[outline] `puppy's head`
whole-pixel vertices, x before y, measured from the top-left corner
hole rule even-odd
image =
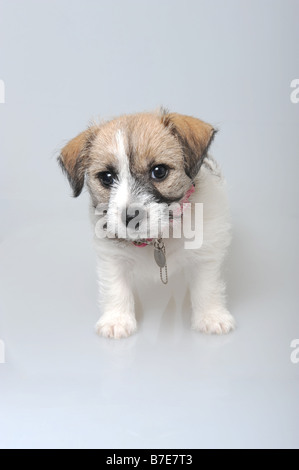
[[[124,213],[123,224],[128,226],[129,217],[126,209],[133,205],[141,207],[144,215],[150,210],[152,215],[156,213],[163,225],[169,222],[169,215],[165,216],[165,221],[159,206],[181,201],[189,189],[201,166],[216,130],[210,125],[198,119],[174,113],[163,112],[159,114],[147,113],[119,117],[102,125],[92,126],[70,141],[62,150],[59,161],[67,175],[75,197],[79,196],[86,182],[95,209],[100,204],[107,204],[107,218],[115,227],[117,214]],[[142,216],[131,234],[136,239],[136,232],[142,233]]]

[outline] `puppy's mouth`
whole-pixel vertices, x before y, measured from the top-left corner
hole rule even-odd
[[[133,245],[138,246],[144,246],[152,244],[153,240],[162,236],[163,231],[161,230],[155,231],[151,231],[149,228],[145,230],[140,231],[136,230],[129,230],[124,228],[124,231],[118,232],[110,232],[106,229],[106,234],[107,238],[116,240],[118,242],[126,242]]]
[[[114,237],[114,240],[116,243],[128,245],[132,245],[138,247],[145,247],[151,245],[153,245],[154,241],[154,239],[152,238],[128,238],[130,237],[124,238],[118,237],[116,234]]]
[[[136,240],[131,242],[132,244],[138,247],[144,247],[153,244],[154,240],[153,238],[146,238],[148,239],[144,239]]]
[[[130,242],[128,243],[133,243],[137,245],[141,245],[145,243],[149,240],[151,241],[154,238],[150,237],[150,234],[141,234],[144,236],[142,236],[138,234],[132,235],[128,235],[127,233],[126,237],[122,237],[121,235],[115,234],[114,238],[118,240],[125,241]]]

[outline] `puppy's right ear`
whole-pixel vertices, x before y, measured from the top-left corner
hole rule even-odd
[[[91,127],[74,138],[63,148],[59,157],[58,156],[58,161],[62,169],[66,174],[72,189],[74,197],[78,197],[81,193],[84,185],[86,169],[87,169],[89,161],[89,151],[96,134],[96,127]]]

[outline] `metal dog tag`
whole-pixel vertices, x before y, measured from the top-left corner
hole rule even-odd
[[[164,285],[168,283],[168,274],[166,258],[166,251],[164,243],[162,239],[160,238],[161,239],[157,239],[154,243],[154,258],[156,262],[160,269],[160,277],[161,281]]]
[[[154,257],[157,264],[160,268],[164,268],[166,263],[166,258],[164,253],[162,249],[161,248],[157,248],[155,247],[154,253]]]

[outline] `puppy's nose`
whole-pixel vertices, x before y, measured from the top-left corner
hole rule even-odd
[[[137,211],[139,210],[135,211],[135,215],[130,215],[126,214],[126,226],[128,226],[128,225],[131,221],[132,220],[137,216],[139,215],[139,211]]]
[[[136,218],[136,226],[140,220],[141,221],[144,215],[144,211],[140,209],[132,210],[128,211],[128,209],[124,209],[122,213],[122,220],[125,225],[128,226],[131,221],[135,218]]]

